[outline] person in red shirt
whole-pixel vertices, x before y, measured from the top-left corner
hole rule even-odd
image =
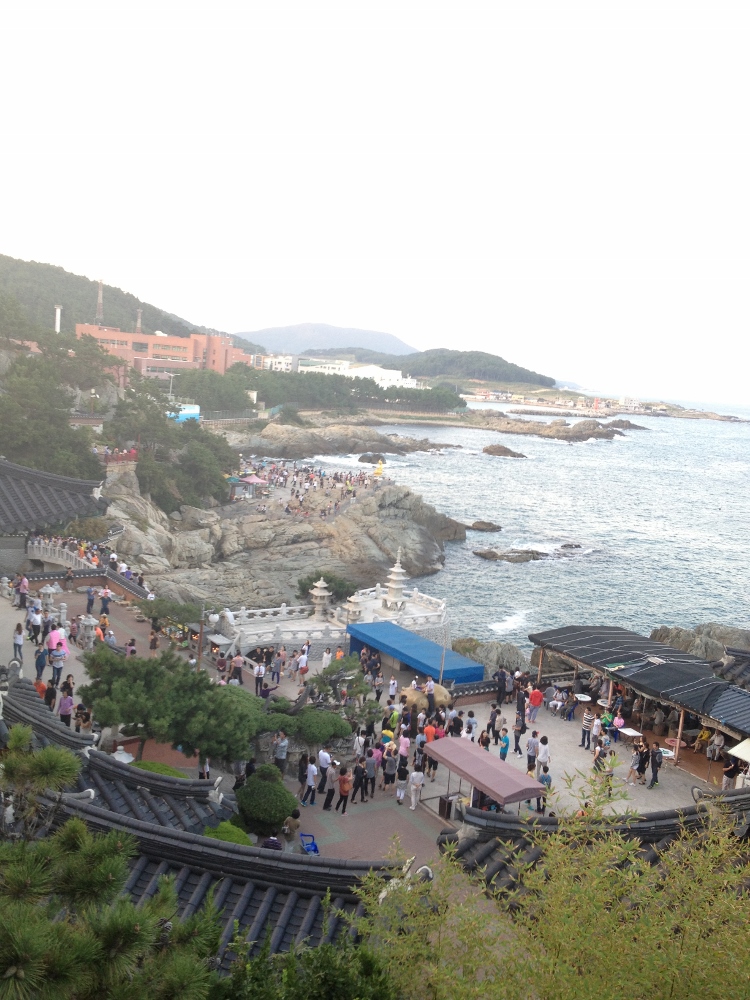
[[[47,689],[47,685],[41,678],[37,678],[35,682],[34,681],[34,686],[38,693],[41,699],[43,699]]]
[[[529,702],[527,712],[527,718],[529,723],[533,723],[536,719],[540,707],[541,707],[543,700],[543,691],[537,686],[534,687],[529,697]]]

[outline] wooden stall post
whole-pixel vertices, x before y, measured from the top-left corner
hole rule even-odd
[[[675,753],[673,761],[674,765],[676,766],[678,762],[681,746],[681,741],[683,730],[685,711],[683,707],[680,712],[680,716],[678,728],[677,739],[675,747]]]

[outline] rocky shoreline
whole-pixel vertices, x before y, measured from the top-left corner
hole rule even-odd
[[[238,504],[229,509],[205,510],[182,505],[177,518],[167,516],[140,493],[134,472],[123,473],[107,484],[104,493],[111,502],[108,513],[125,527],[117,542],[118,554],[141,568],[159,597],[183,601],[209,601],[255,608],[297,603],[297,580],[320,571],[332,571],[360,587],[382,581],[401,548],[401,562],[410,577],[435,573],[444,566],[444,542],[466,538],[466,526],[444,515],[407,488],[388,482],[360,493],[355,502],[347,502],[338,516],[322,518],[318,509],[327,503],[322,492],[309,498],[310,517],[286,514],[274,494],[264,514],[253,505]]]

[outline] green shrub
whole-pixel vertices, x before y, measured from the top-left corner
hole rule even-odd
[[[331,593],[336,601],[342,601],[353,595],[357,588],[353,583],[331,572],[317,572],[298,580],[298,595],[301,600],[310,601],[309,592],[322,576],[325,580]]]
[[[132,761],[131,766],[151,773],[185,779],[187,777],[185,772],[171,766],[158,762],[144,761]]]
[[[270,702],[269,707],[270,711],[276,713],[288,713],[292,706],[291,700],[285,697],[272,695],[268,702]]]
[[[260,766],[241,788],[237,790],[237,803],[246,827],[251,832],[265,836],[280,829],[284,820],[297,805],[297,800],[285,787],[279,770],[272,763]]]
[[[351,736],[352,728],[348,721],[336,712],[322,710],[311,707],[303,709],[297,717],[297,735],[308,744],[323,744],[331,739]]]
[[[269,712],[262,717],[258,731],[260,733],[274,732],[283,730],[287,736],[297,734],[299,727],[298,717],[278,712]]]
[[[252,842],[248,834],[229,821],[222,821],[216,828],[206,827],[204,831],[204,836],[223,841],[248,846],[252,846]]]

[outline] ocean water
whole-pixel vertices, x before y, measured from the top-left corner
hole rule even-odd
[[[418,453],[388,459],[387,471],[447,515],[462,521],[491,520],[503,527],[496,533],[467,532],[467,541],[446,544],[445,568],[439,574],[414,580],[422,591],[449,600],[453,637],[472,635],[485,642],[497,637],[529,649],[528,632],[573,624],[623,626],[646,634],[660,624],[691,627],[710,620],[750,628],[750,424],[640,417],[631,418],[647,430],[625,432],[626,437],[575,444],[475,429],[394,425],[380,430],[461,446],[438,454]],[[473,548],[532,548],[550,552],[549,559],[522,564],[489,562],[474,555]],[[524,461],[483,455],[482,447],[497,441],[527,456]],[[564,542],[582,546],[563,555]]]

